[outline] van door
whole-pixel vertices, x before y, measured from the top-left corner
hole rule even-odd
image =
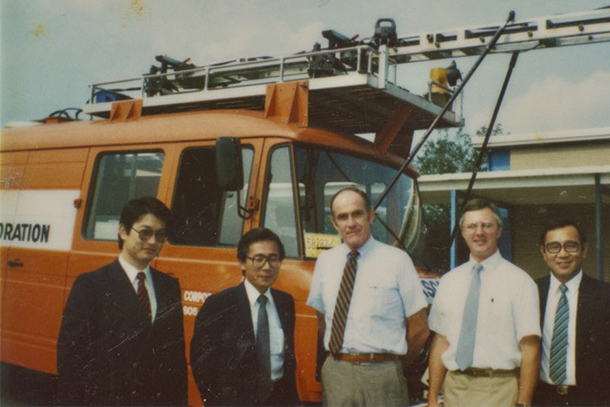
[[[173,174],[166,201],[171,202],[172,220],[168,241],[157,260],[156,267],[179,278],[183,294],[183,301],[185,336],[188,356],[196,316],[205,299],[210,295],[240,283],[242,279],[242,274],[236,260],[236,246],[244,231],[251,227],[251,215],[243,209],[251,201],[249,197],[256,185],[260,160],[262,141],[257,139],[248,139],[242,143],[244,187],[238,192],[221,192],[216,177],[215,149],[214,140],[203,143],[183,143],[175,146],[180,150],[179,161]],[[191,403],[201,404],[198,391],[190,375],[189,392]]]
[[[27,159],[25,163],[12,160],[15,165],[17,181],[10,185],[3,185],[2,204],[1,240],[6,259],[3,265],[4,289],[2,295],[2,361],[49,373],[55,373],[55,348],[62,313],[68,254],[71,247],[77,211],[76,207],[81,191],[81,184],[88,154],[88,148],[55,150],[35,150],[28,153],[15,153]],[[13,153],[2,153],[3,160]]]

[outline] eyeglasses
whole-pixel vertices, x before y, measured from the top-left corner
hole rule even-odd
[[[569,253],[574,253],[578,252],[580,248],[580,243],[572,241],[566,241],[563,245],[559,242],[550,242],[545,245],[546,251],[549,253],[555,254],[561,252],[562,248]]]
[[[466,231],[470,232],[474,232],[478,229],[479,225],[485,232],[491,232],[494,228],[495,224],[490,222],[481,222],[477,223],[466,224],[463,228],[467,230]]]
[[[164,243],[167,237],[167,234],[165,230],[158,231],[156,232],[151,229],[144,229],[140,231],[139,231],[134,228],[131,229],[138,233],[139,237],[140,240],[145,241],[145,242],[150,240],[150,238],[154,235],[157,243]]]
[[[277,268],[281,265],[281,261],[278,256],[274,255],[266,256],[261,255],[257,255],[253,257],[245,257],[251,260],[254,267],[260,269],[264,267],[265,263],[269,262],[268,263],[271,268]]]

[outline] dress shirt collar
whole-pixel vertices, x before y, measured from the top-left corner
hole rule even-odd
[[[491,256],[480,262],[478,262],[472,258],[472,254],[470,257],[470,263],[468,267],[471,268],[473,267],[475,263],[479,263],[483,266],[485,271],[491,271],[499,266],[503,259],[501,255],[499,250],[495,250],[497,251]]]
[[[358,258],[361,258],[371,251],[375,244],[376,244],[376,240],[371,236],[364,244],[357,249],[355,250],[359,252],[359,254]],[[346,257],[348,257],[352,250],[345,244],[342,245],[343,248],[345,258]]]
[[[140,270],[133,266],[120,256],[119,256],[118,260],[128,277],[130,282],[133,284],[136,279],[138,273],[142,271],[145,272],[147,281],[151,281],[151,276],[150,267],[148,264],[144,270]]]
[[[246,290],[249,302],[251,306],[258,304],[258,299],[261,294],[247,279],[244,279],[244,283]],[[273,304],[273,298],[271,294],[271,290],[267,289],[265,293],[263,293],[267,298],[269,302]]]
[[[582,268],[576,275],[565,284],[568,290],[569,294],[578,292],[579,286],[582,279]],[[550,287],[549,291],[550,295],[554,295],[559,292],[559,288],[563,283],[557,279],[553,273],[550,273],[551,278]]]

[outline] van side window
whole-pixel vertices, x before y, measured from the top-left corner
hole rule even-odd
[[[164,156],[162,152],[122,152],[120,153],[108,153],[100,156],[96,164],[92,198],[89,199],[90,204],[86,221],[85,238],[97,240],[117,240],[118,227],[122,208],[129,200],[146,196],[157,196],[162,169]]]
[[[215,147],[198,147],[186,149],[182,155],[172,206],[173,217],[169,237],[170,244],[179,245],[212,247],[227,246],[231,247],[236,245],[243,231],[243,219],[238,216],[237,192],[220,192],[217,182],[215,164]],[[244,178],[244,187],[239,195],[241,207],[245,206],[253,158],[253,149],[243,147],[242,151]]]
[[[291,160],[291,153],[288,146],[283,146],[273,150],[270,161],[270,169],[267,174],[265,182],[267,194],[264,212],[263,226],[274,231],[280,238],[285,247],[287,257],[299,257],[295,197],[293,187],[293,176]]]

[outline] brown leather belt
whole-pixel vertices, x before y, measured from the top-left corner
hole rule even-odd
[[[552,385],[542,381],[538,383],[539,388],[547,393],[552,392],[556,393],[562,396],[566,396],[575,392],[576,390],[576,386],[566,385]]]
[[[400,360],[401,356],[399,355],[388,353],[355,353],[351,354],[345,353],[341,353],[333,354],[329,353],[329,356],[339,361],[343,361],[351,363],[375,363]]]
[[[476,377],[517,377],[519,374],[519,369],[506,370],[502,369],[490,369],[472,368],[468,368],[464,370],[457,370],[452,373],[466,375]]]

